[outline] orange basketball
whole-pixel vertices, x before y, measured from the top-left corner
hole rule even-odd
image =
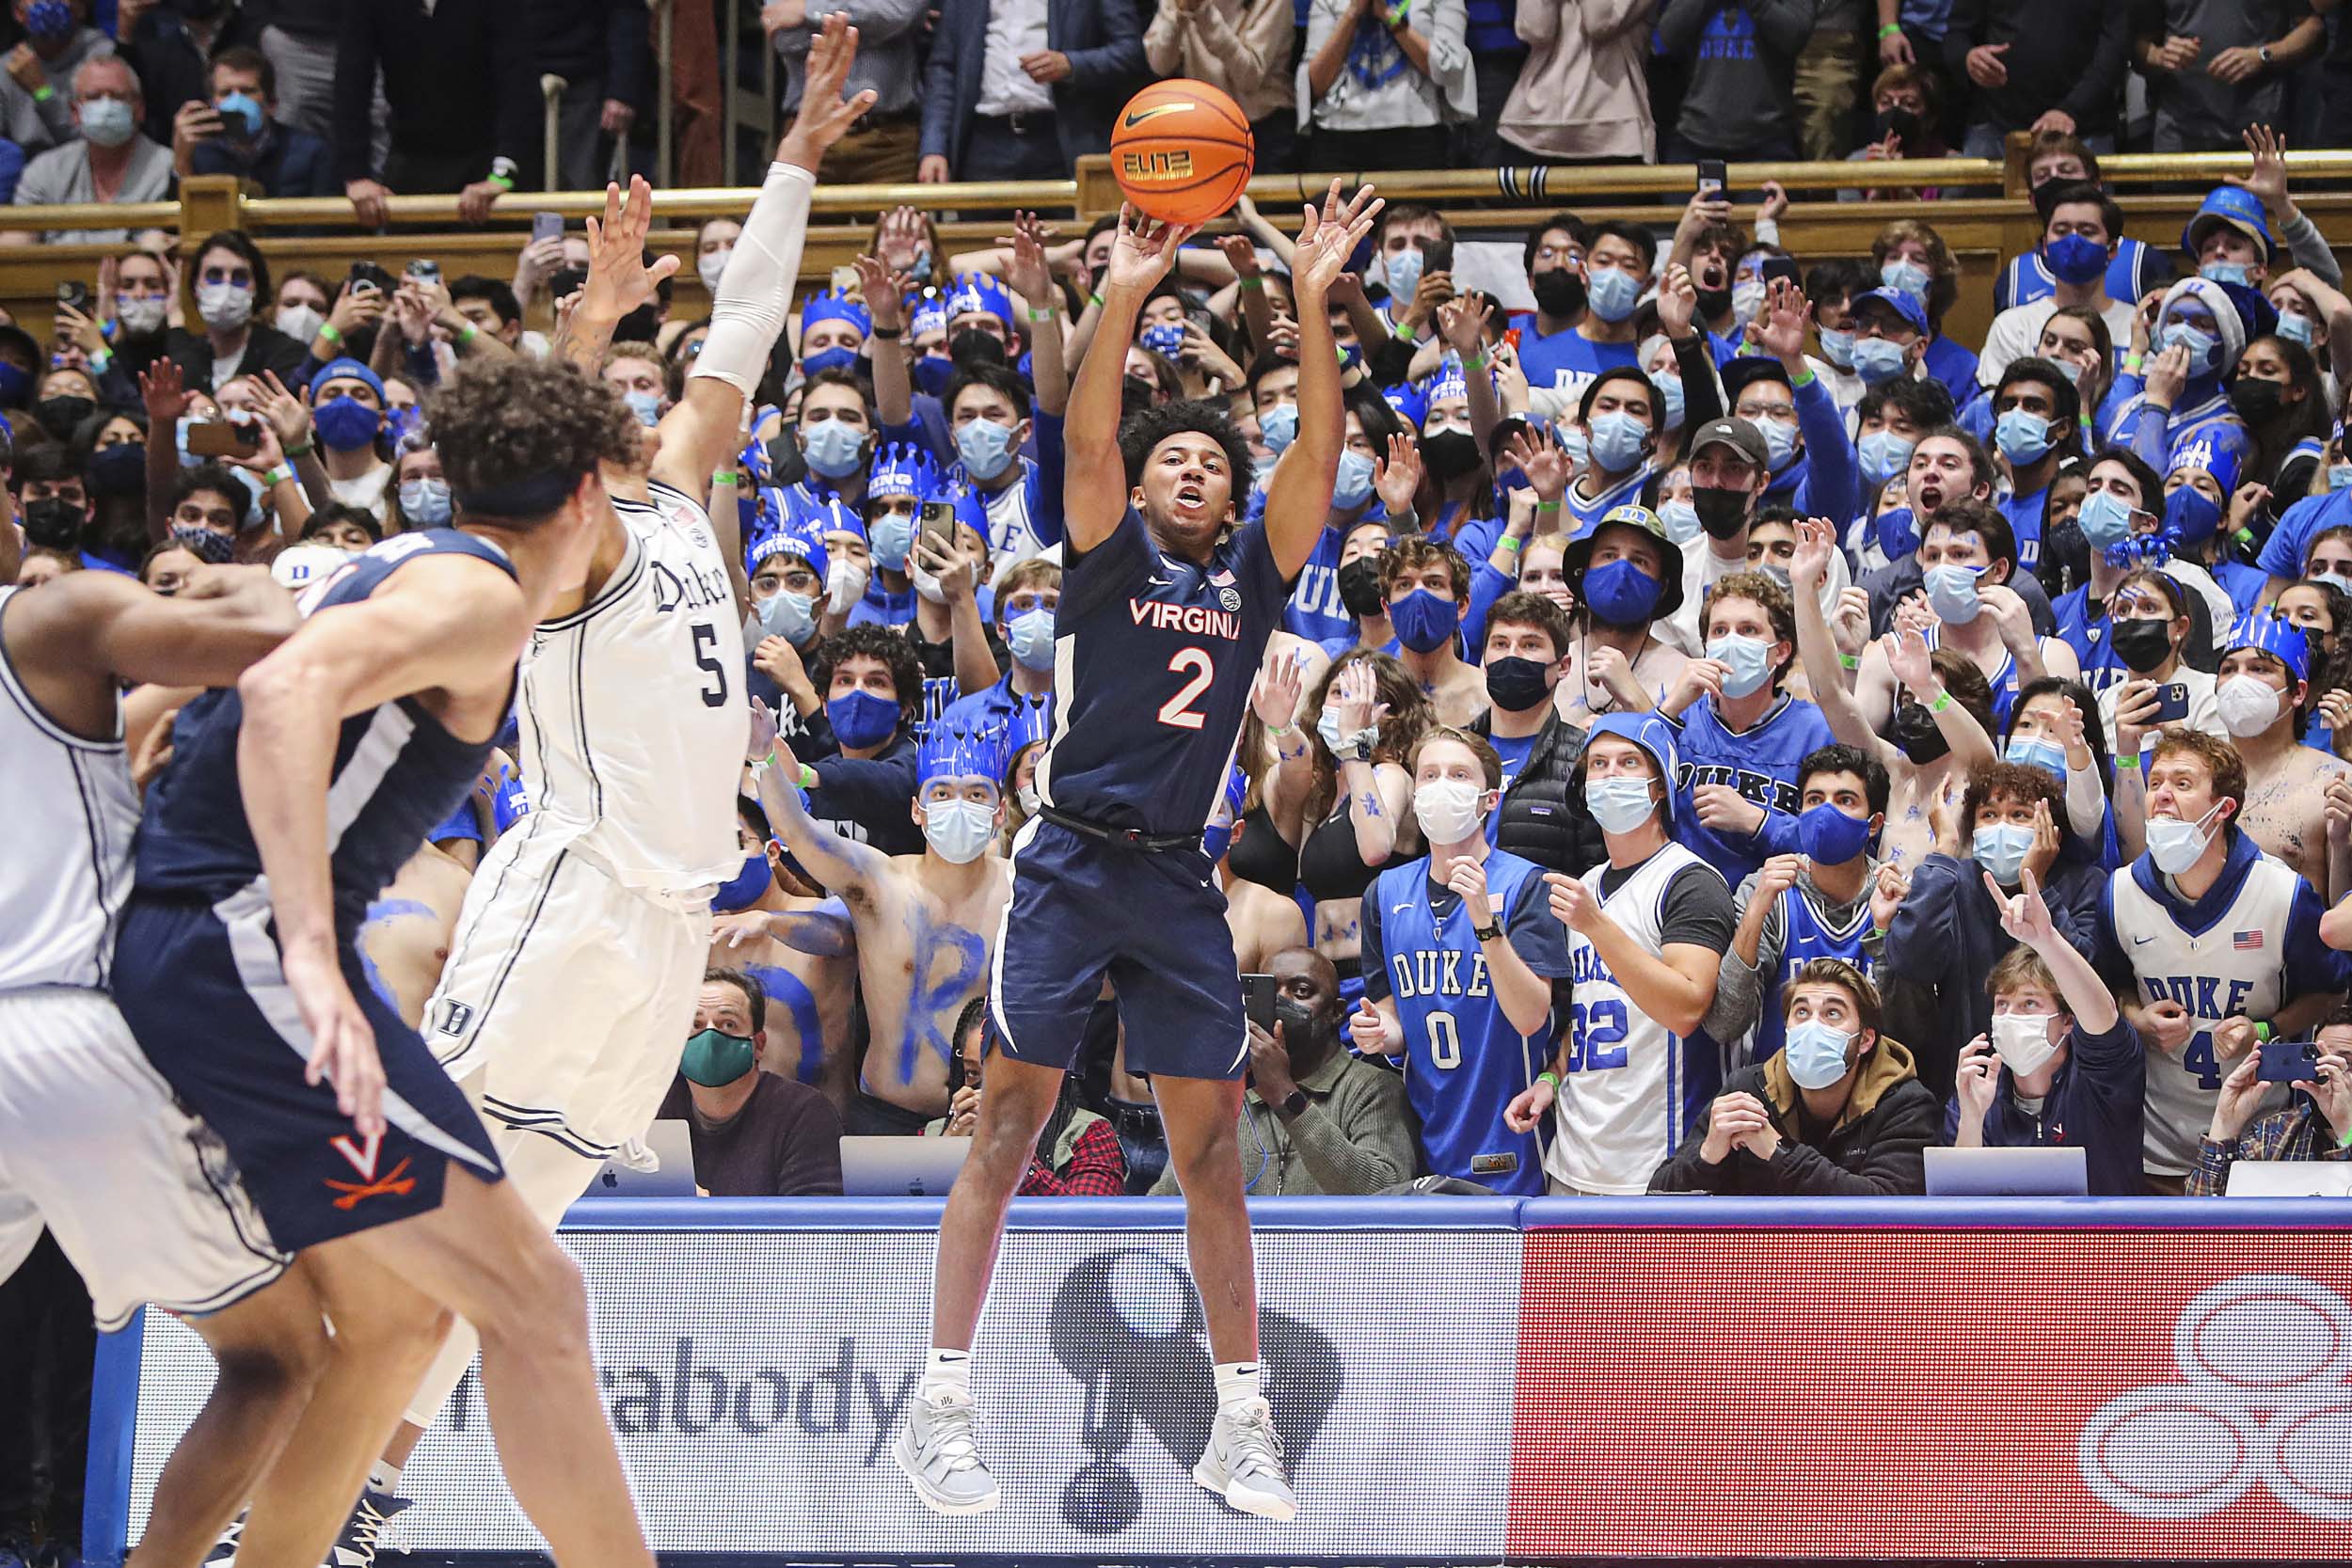
[[[1117,181],[1133,205],[1156,219],[1189,224],[1204,222],[1224,214],[1241,195],[1254,166],[1254,138],[1248,122],[1233,100],[1218,88],[1198,81],[1178,79],[1155,83],[1131,98],[1114,123],[1109,148]]]

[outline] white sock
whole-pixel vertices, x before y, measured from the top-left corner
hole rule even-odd
[[[395,1494],[404,1472],[402,1468],[380,1459],[372,1466],[367,1482],[368,1489],[386,1496]]]
[[[926,1390],[946,1386],[968,1393],[970,1386],[971,1351],[932,1347],[929,1352],[921,1384]]]
[[[1248,1400],[1260,1397],[1260,1365],[1255,1362],[1218,1364],[1215,1367],[1215,1381],[1219,1410],[1228,1409]]]

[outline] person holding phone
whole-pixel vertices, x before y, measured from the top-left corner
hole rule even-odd
[[[2241,618],[2230,634],[2217,678],[2217,705],[2248,771],[2248,793],[2241,823],[2264,849],[2287,863],[2332,902],[2352,889],[2352,849],[2328,831],[2325,799],[2328,783],[2348,773],[2344,762],[2300,742],[2312,704],[2317,650],[2302,629],[2264,609]]]
[[[2184,1190],[2186,1196],[2218,1196],[2225,1192],[2230,1165],[2239,1160],[2281,1161],[2352,1160],[2352,1003],[2340,1003],[2320,1024],[2313,1040],[2317,1053],[2310,1077],[2293,1080],[2290,1103],[2263,1115],[2259,1107],[2275,1086],[2263,1081],[2261,1053],[2251,1053],[2226,1078]]]
[[[1028,1168],[1015,1191],[1018,1196],[1123,1196],[1127,1172],[1124,1153],[1110,1121],[1078,1104],[1078,1078],[1072,1074],[1064,1079],[1061,1094],[1040,1134]],[[924,1125],[924,1135],[969,1138],[976,1133],[987,1064],[1000,1042],[984,997],[974,997],[955,1022],[955,1053],[948,1059],[949,1114]],[[1172,1174],[1166,1179],[1170,1195],[1176,1191]]]
[[[331,150],[323,139],[277,119],[276,69],[260,50],[240,43],[224,49],[210,61],[208,96],[183,103],[173,116],[171,143],[174,171],[182,178],[197,175],[232,175],[257,183],[265,198],[321,197],[338,194]]]
[[[2217,702],[2215,675],[2185,664],[2184,655],[2191,623],[2185,588],[2176,578],[2154,565],[2130,570],[2108,597],[2108,634],[2114,653],[2131,676],[2100,691],[2100,716],[2119,768],[2118,822],[2126,833],[2126,848],[2133,848],[2128,823],[2138,815],[2125,808],[2144,736],[2167,725],[2182,725],[2218,737],[2228,735]]]

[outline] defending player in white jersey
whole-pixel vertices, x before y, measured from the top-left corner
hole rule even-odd
[[[743,407],[764,373],[796,280],[816,171],[824,152],[871,103],[872,92],[841,99],[858,35],[837,13],[811,47],[806,91],[717,288],[710,332],[679,403],[661,419],[644,471],[607,477],[614,501],[582,590],[538,626],[525,659],[517,703],[530,816],[493,848],[475,877],[423,1028],[437,1057],[477,1099],[510,1180],[550,1231],[615,1148],[645,1130],[674,1079],[708,956],[711,891],[741,869],[735,803],[749,726],[741,635],[746,597],[736,518],[706,514],[709,477],[737,449]],[[590,222],[590,273],[558,349],[593,375],[616,322],[650,299],[676,260],[643,261],[653,198],[643,179],[608,190],[603,223]],[[383,1521],[405,1503],[392,1496],[401,1465],[464,1374],[474,1345],[461,1324],[419,1391],[354,1513],[337,1556],[343,1568],[366,1564]]]
[[[1512,1102],[1505,1119],[1514,1132],[1530,1132],[1547,1110],[1557,1110],[1558,1127],[1544,1158],[1551,1193],[1641,1194],[1714,1086],[1715,1046],[1692,1040],[1713,998],[1721,959],[1734,931],[1733,900],[1721,874],[1669,836],[1677,761],[1669,725],[1650,715],[1610,714],[1595,721],[1581,763],[1587,801],[1608,847],[1609,859],[1578,879],[1548,873],[1552,911],[1567,927],[1573,1005],[1552,1068]]]
[[[13,842],[0,863],[0,1279],[13,1273],[47,1226],[86,1281],[101,1328],[119,1328],[144,1302],[182,1314],[214,1350],[222,1370],[205,1408],[164,1469],[135,1562],[142,1568],[184,1568],[201,1556],[284,1444],[331,1353],[309,1286],[291,1278],[211,1129],[183,1110],[138,1048],[107,992],[117,918],[130,889],[139,807],[122,741],[122,682],[230,682],[294,628],[293,601],[259,568],[202,567],[176,597],[162,597],[119,573],[82,571],[35,590],[0,586],[0,795],[8,801]]]

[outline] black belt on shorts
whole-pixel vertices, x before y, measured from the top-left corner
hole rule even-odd
[[[1152,853],[1160,853],[1181,848],[1200,848],[1200,834],[1154,834],[1133,829],[1115,828],[1090,821],[1053,808],[1041,806],[1037,814],[1044,820],[1087,836]]]

